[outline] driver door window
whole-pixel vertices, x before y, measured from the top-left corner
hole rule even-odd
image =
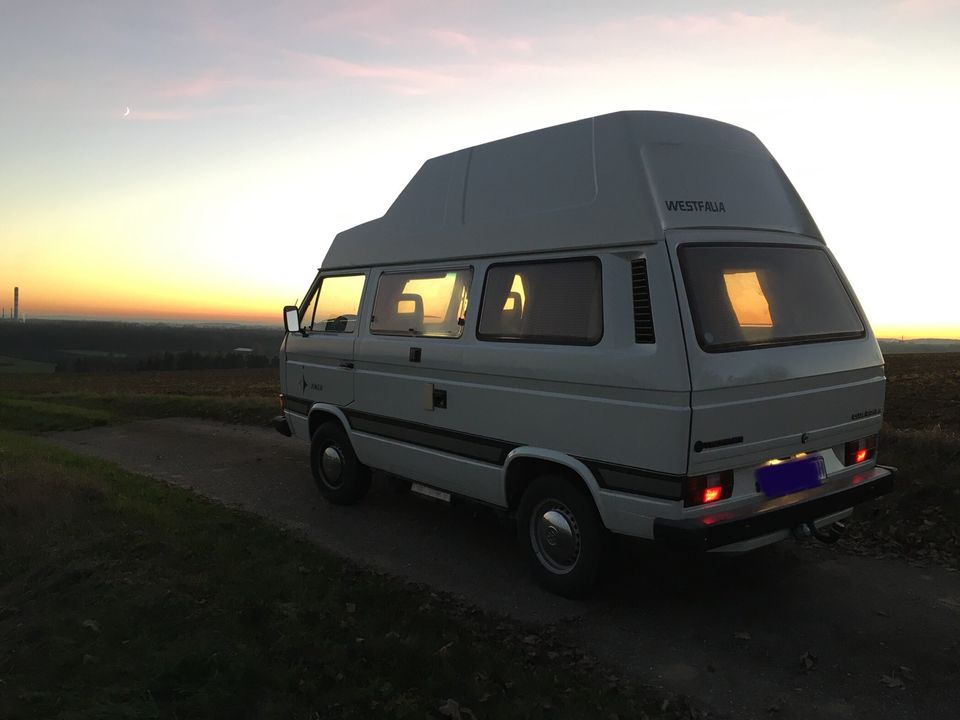
[[[323,278],[310,309],[303,320],[307,330],[311,332],[342,333],[351,333],[355,332],[362,293],[365,280],[365,274],[353,275],[331,276]]]

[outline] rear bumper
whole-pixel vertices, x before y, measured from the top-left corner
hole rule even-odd
[[[275,417],[274,417],[271,423],[274,428],[281,434],[287,437],[292,437],[292,432],[285,415],[280,415]]]
[[[681,549],[708,550],[751,539],[786,529],[827,516],[890,492],[894,486],[896,467],[877,466],[869,472],[855,478],[853,485],[831,493],[823,494],[823,487],[809,493],[812,497],[761,512],[742,516],[726,517],[719,515],[679,520],[659,518],[654,521],[654,539],[667,545]]]

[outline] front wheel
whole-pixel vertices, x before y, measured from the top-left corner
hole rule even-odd
[[[314,433],[311,442],[311,468],[320,492],[329,502],[340,505],[349,505],[357,503],[367,494],[371,484],[370,470],[359,461],[343,428],[334,420],[322,424]]]
[[[550,474],[537,477],[527,489],[521,500],[518,512],[518,532],[522,547],[540,584],[550,591],[566,597],[579,598],[587,594],[596,584],[604,564],[604,557],[609,548],[609,535],[602,523],[592,499],[585,490],[565,477]]]

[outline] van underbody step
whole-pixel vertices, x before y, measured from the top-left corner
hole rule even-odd
[[[439,500],[443,502],[450,502],[451,498],[450,493],[438,490],[432,487],[418,483],[412,482],[410,490],[427,497]]]

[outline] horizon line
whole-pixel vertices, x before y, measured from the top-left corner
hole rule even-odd
[[[27,324],[32,321],[99,322],[109,322],[146,325],[150,324],[208,326],[242,326],[268,328],[274,326],[281,326],[281,322],[270,322],[263,320],[247,320],[233,319],[229,320],[151,317],[133,318],[128,316],[51,314],[53,315],[32,315],[28,317],[21,316],[16,322],[20,324]],[[960,335],[952,335],[889,333],[874,333],[877,341],[896,342],[941,341],[960,342]],[[14,323],[12,316],[2,318],[9,322]]]

